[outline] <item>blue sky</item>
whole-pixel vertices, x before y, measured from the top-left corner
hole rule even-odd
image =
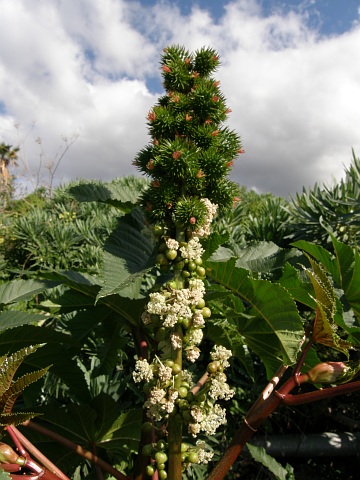
[[[326,35],[340,34],[345,32],[351,28],[354,22],[359,20],[359,14],[360,2],[356,0],[259,0],[263,16],[269,16],[277,12],[286,13],[290,11],[307,15],[309,25],[320,30],[321,34]],[[199,0],[195,1],[189,0],[175,0],[170,3],[176,4],[184,14],[188,14],[196,3],[202,8],[209,10],[214,19],[219,18],[224,14],[224,7],[227,2],[220,0]],[[156,0],[141,0],[142,5],[152,6],[159,2]]]
[[[159,58],[163,48],[172,43],[181,44],[191,51],[206,46],[214,47],[221,56],[221,68],[216,72],[231,112],[228,125],[241,136],[245,153],[236,161],[232,174],[234,180],[258,191],[288,196],[319,183],[330,183],[339,179],[352,158],[352,147],[360,157],[360,63],[358,59],[360,47],[360,0],[235,0],[199,1],[139,0],[0,0],[0,140],[21,147],[20,167],[15,173],[29,189],[49,181],[49,175],[69,143],[74,141],[57,168],[55,182],[64,182],[74,178],[100,178],[106,180],[119,176],[137,173],[131,163],[136,153],[149,142],[145,117],[162,92],[159,71]]]

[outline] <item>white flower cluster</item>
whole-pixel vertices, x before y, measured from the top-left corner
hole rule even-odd
[[[197,230],[193,232],[193,235],[201,238],[206,237],[210,235],[210,227],[214,217],[216,215],[218,206],[216,204],[212,204],[209,199],[205,198],[200,200],[205,204],[205,205],[207,209],[207,215],[206,217],[205,224]]]
[[[191,421],[188,426],[189,433],[196,437],[202,431],[211,436],[219,426],[226,423],[225,410],[216,403],[217,400],[229,400],[234,396],[234,392],[227,383],[227,377],[223,372],[224,368],[230,366],[229,359],[232,355],[232,352],[224,347],[215,345],[212,350],[211,357],[214,363],[212,366],[216,370],[211,372],[203,388],[203,393],[207,393],[208,397],[207,401],[199,404],[191,405],[190,410]],[[213,403],[208,400],[212,399]]]
[[[179,242],[176,240],[169,237],[165,239],[165,241],[167,248],[173,250],[178,250],[179,248]]]
[[[200,440],[199,439],[196,443],[197,453],[199,458],[198,463],[205,464],[207,464],[213,457],[214,453],[212,452],[206,451],[206,445],[204,441]]]
[[[215,400],[223,399],[224,400],[229,400],[233,397],[235,393],[226,382],[227,378],[224,373],[219,372],[214,375],[211,375],[210,380],[209,396]]]
[[[185,351],[187,360],[192,363],[194,363],[200,356],[200,350],[198,347],[188,346],[190,347],[186,347]]]
[[[169,388],[166,392],[163,388],[154,387],[150,392],[147,400],[144,404],[144,408],[147,408],[147,416],[157,421],[161,421],[166,415],[172,412],[175,407],[175,402],[179,395],[177,389]]]
[[[187,244],[180,247],[181,257],[184,259],[193,260],[197,258],[201,257],[204,252],[204,250],[199,240],[198,236],[193,236],[187,243]]]
[[[149,382],[153,377],[153,371],[152,367],[145,358],[144,360],[137,360],[136,364],[135,365],[135,370],[133,373],[133,379],[135,383],[140,383],[138,382],[144,381]]]
[[[201,431],[208,435],[213,435],[216,431],[220,425],[226,424],[226,411],[220,405],[216,404],[213,405],[207,404],[200,413],[197,409],[193,411],[193,406],[191,412],[192,418],[196,421],[189,423],[188,428],[189,433],[195,438]]]
[[[225,368],[229,367],[231,365],[228,361],[231,356],[232,356],[232,352],[224,347],[220,345],[215,345],[212,350],[211,355],[210,353],[212,361],[219,361],[221,365]]]
[[[199,316],[201,311],[194,311],[190,308],[197,305],[203,298],[205,292],[205,288],[202,280],[198,279],[189,279],[189,288],[173,290],[172,292],[166,291],[150,293],[150,299],[145,311],[142,315],[142,321],[146,324],[151,323],[150,315],[153,314],[159,315],[164,327],[173,328],[178,322],[180,317],[190,319],[194,316],[194,325],[201,327],[204,325],[203,319]]]

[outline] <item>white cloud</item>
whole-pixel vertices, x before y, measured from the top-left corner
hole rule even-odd
[[[350,31],[338,37],[323,38],[306,26],[306,15],[275,13],[265,18],[256,0],[229,1],[222,17],[214,19],[209,12],[194,6],[189,16],[182,16],[178,7],[161,0],[153,8],[145,7],[138,2],[119,0],[79,0],[72,2],[61,0],[0,0],[0,101],[6,105],[6,112],[0,116],[0,140],[16,144],[18,131],[10,126],[12,122],[20,122],[22,134],[30,133],[26,141],[26,157],[35,167],[38,162],[38,145],[32,140],[40,135],[49,158],[56,156],[62,135],[79,137],[61,162],[57,174],[63,180],[78,177],[107,179],[136,172],[131,163],[135,155],[148,141],[145,116],[157,99],[147,88],[158,74],[158,63],[162,48],[171,43],[180,43],[190,50],[210,45],[220,51],[222,66],[217,73],[232,112],[229,125],[241,135],[246,153],[237,162],[233,176],[239,183],[283,195],[300,191],[302,187],[340,177],[346,164],[350,162],[352,146],[360,156],[360,141],[358,129],[360,122],[360,66],[357,59],[360,42],[360,29],[357,25]]]

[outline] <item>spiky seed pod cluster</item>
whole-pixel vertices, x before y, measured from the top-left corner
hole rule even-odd
[[[203,226],[206,220],[206,210],[201,202],[201,198],[206,198],[221,209],[231,206],[237,193],[237,186],[227,178],[229,172],[237,155],[242,151],[239,136],[224,125],[230,111],[219,88],[219,83],[212,76],[219,65],[219,56],[212,48],[204,48],[191,54],[182,47],[176,45],[165,49],[161,59],[161,67],[164,87],[166,92],[148,114],[147,119],[152,142],[139,152],[135,159],[134,164],[151,179],[151,185],[142,198],[142,204],[151,223],[165,226],[169,235],[174,236],[176,228],[188,229],[189,233]]]

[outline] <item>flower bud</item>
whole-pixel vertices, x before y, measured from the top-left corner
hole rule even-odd
[[[8,464],[9,463],[13,464],[24,465],[25,463],[25,458],[18,456],[14,450],[8,445],[4,443],[0,442],[0,463]]]
[[[317,365],[308,371],[307,374],[311,383],[325,383],[329,384],[338,382],[342,380],[346,373],[349,368],[345,363],[341,362],[324,362]]]

